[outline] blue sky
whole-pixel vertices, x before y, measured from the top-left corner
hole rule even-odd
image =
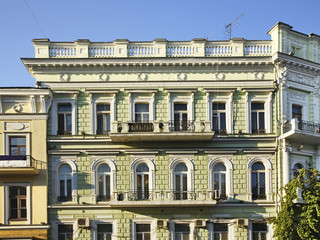
[[[233,37],[241,37],[252,40],[270,39],[266,33],[276,22],[281,21],[291,25],[294,30],[308,34],[312,32],[320,35],[320,0],[271,0],[267,1],[257,0],[198,0],[194,1],[166,0],[157,1],[151,0],[50,0],[0,0],[0,67],[1,73],[0,86],[34,86],[35,79],[31,77],[21,62],[20,57],[34,57],[34,50],[31,39],[38,38],[48,38],[52,41],[73,41],[79,39],[88,39],[92,41],[112,41],[116,39],[124,38],[134,41],[151,41],[156,38],[165,38],[170,41],[181,40],[190,40],[194,38],[204,38],[214,33],[208,40],[226,40],[225,33],[225,26],[240,15],[245,14],[237,21],[238,25],[233,31]]]

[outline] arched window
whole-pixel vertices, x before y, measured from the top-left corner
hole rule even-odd
[[[100,201],[109,201],[111,197],[111,171],[110,167],[106,164],[101,164],[98,168],[98,172],[97,177],[98,187],[97,200]]]
[[[136,169],[136,188],[137,192],[136,197],[137,195],[137,200],[144,200],[149,199],[149,190],[150,174],[149,167],[144,163],[142,163],[138,165]]]
[[[302,169],[305,167],[300,163],[295,163],[297,164],[294,164],[292,171],[293,169],[293,176],[294,178],[298,176],[299,175],[299,171],[297,170]]]
[[[178,200],[184,200],[188,199],[188,170],[187,166],[183,163],[178,163],[175,168],[174,170],[175,194],[175,199]]]
[[[214,198],[220,198],[224,199],[227,197],[226,192],[226,167],[223,163],[219,162],[220,163],[215,164],[213,170],[213,186]]]
[[[251,173],[251,183],[252,199],[266,199],[266,189],[265,174],[266,172],[263,163],[259,162],[255,162],[252,166]]]
[[[58,201],[71,201],[72,199],[72,171],[71,167],[67,164],[63,164],[59,167],[58,172],[58,180],[59,178],[58,185]]]

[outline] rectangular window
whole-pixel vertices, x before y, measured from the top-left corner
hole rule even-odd
[[[58,104],[58,129],[57,134],[62,135],[71,135],[72,131],[72,108],[71,103],[60,103],[62,104]]]
[[[176,222],[175,227],[175,240],[189,240],[190,238],[190,229],[189,224],[177,224]]]
[[[252,223],[252,239],[255,240],[266,240],[267,234],[267,224],[265,223]]]
[[[188,130],[188,119],[187,104],[181,103],[175,103],[174,106],[174,131],[184,131]]]
[[[300,129],[301,131],[302,127],[302,106],[296,105],[292,105],[292,118],[296,118],[298,121],[298,129]]]
[[[61,224],[59,224],[58,227],[58,240],[72,240],[73,238],[73,225]]]
[[[148,123],[149,121],[149,104],[147,103],[136,103],[135,106],[135,122],[142,123]]]
[[[96,134],[108,134],[108,132],[110,132],[111,121],[110,114],[110,105],[108,104],[97,104],[96,108],[97,116],[97,125]]]
[[[111,240],[112,234],[112,224],[97,224],[97,240]]]
[[[224,223],[215,223],[214,226],[214,240],[228,240],[228,224]]]
[[[213,102],[212,105],[212,130],[218,133],[226,133],[226,105],[225,103],[217,102]]]
[[[136,238],[134,239],[139,240],[149,240],[151,239],[151,235],[150,224],[137,224],[135,225],[136,229],[135,228],[136,232]]]
[[[11,219],[18,220],[26,220],[27,218],[27,200],[26,187],[22,186],[11,186],[13,187],[9,187],[10,208],[10,214],[9,218]]]
[[[9,138],[10,143],[9,152],[10,155],[26,155],[26,137],[20,136],[10,136]]]
[[[265,133],[265,118],[264,103],[254,102],[252,102],[251,105],[251,129],[252,133]]]

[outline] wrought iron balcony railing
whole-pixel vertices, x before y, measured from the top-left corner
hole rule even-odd
[[[61,202],[72,201],[72,196],[58,196],[57,198],[58,202]]]
[[[97,195],[97,201],[110,201],[111,199],[111,195],[109,194],[105,195]]]
[[[320,123],[317,123],[309,121],[299,121],[299,120],[295,118],[290,121],[285,123],[284,126],[283,130],[284,132],[285,133],[291,130],[298,130],[302,131],[306,133],[313,133],[320,134]]]
[[[195,128],[194,125],[194,121],[188,120],[182,120],[176,121],[178,120],[174,120],[170,122],[170,127],[171,131],[186,131],[193,132]]]
[[[131,191],[130,192],[129,196],[130,200],[134,201],[145,200],[150,200],[152,199],[153,192],[149,192],[148,188],[143,190]],[[150,198],[151,196],[151,199]]]
[[[108,135],[110,131],[111,130],[96,130],[96,134],[99,135]]]
[[[70,131],[58,130],[57,133],[59,135],[72,135],[72,131]]]
[[[128,131],[131,132],[153,132],[154,130],[154,126],[152,122],[130,122],[132,123],[128,123],[128,127],[129,127]]]

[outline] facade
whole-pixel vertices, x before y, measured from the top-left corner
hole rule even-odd
[[[293,31],[289,25],[279,22],[269,32],[272,40],[250,41],[241,38],[218,42],[195,38],[189,42],[171,42],[164,39],[156,39],[152,42],[132,42],[122,39],[107,43],[95,43],[88,40],[80,40],[73,42],[52,42],[48,39],[37,39],[33,41],[35,48],[35,58],[21,59],[34,78],[38,89],[50,89],[53,101],[49,112],[47,133],[48,161],[48,221],[51,226],[49,236],[53,239],[250,239],[272,239],[272,228],[267,222],[268,218],[276,216],[279,189],[294,176],[296,169],[303,167],[320,167],[319,150],[320,139],[319,126],[320,37],[313,34],[307,35]]]
[[[50,106],[51,99],[51,92],[47,89],[23,88],[0,88],[0,197],[0,239],[48,239],[48,231],[49,227],[47,217],[47,174],[47,152],[46,145],[47,113]]]

